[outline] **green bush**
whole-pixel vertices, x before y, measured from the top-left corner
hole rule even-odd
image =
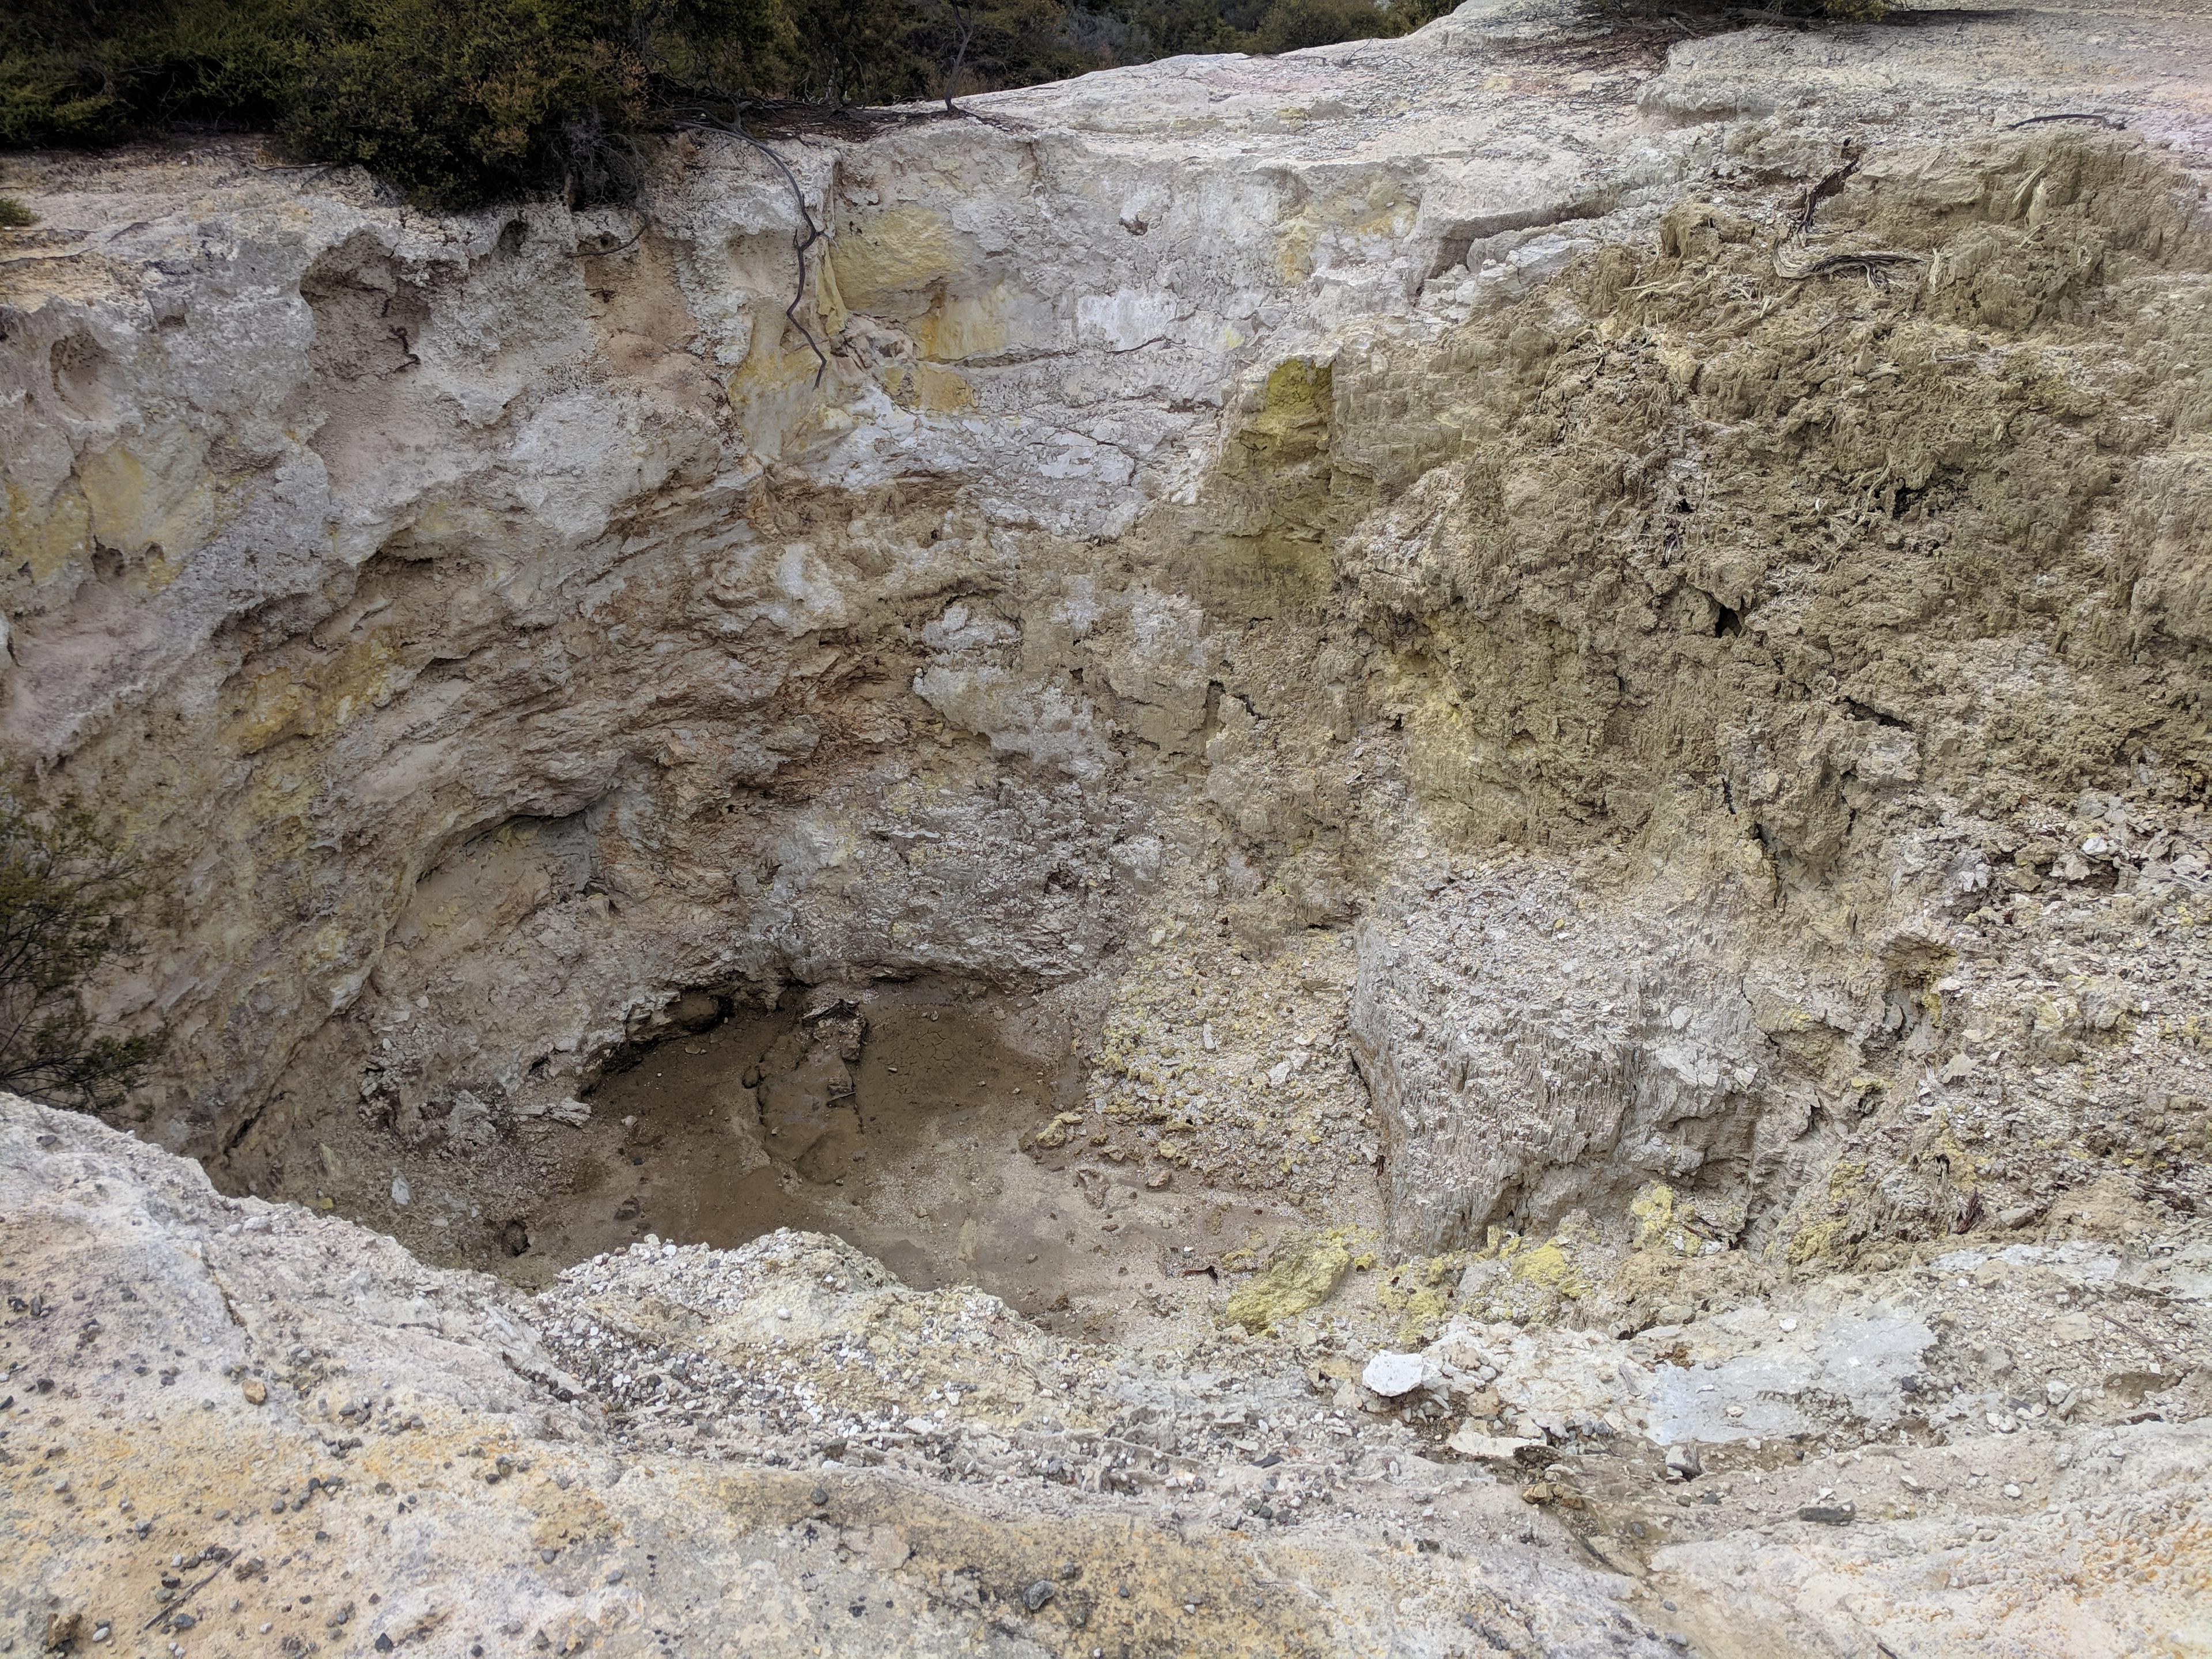
[[[461,206],[574,178],[593,153],[643,121],[656,71],[757,92],[788,78],[794,37],[782,0],[122,0],[89,6],[66,0],[25,0],[23,22],[0,44],[0,144],[98,146],[140,132],[185,126],[271,129],[300,160],[365,165],[420,199]]]
[[[282,94],[277,130],[289,149],[305,158],[363,165],[418,198],[466,205],[547,180],[565,137],[632,128],[645,110],[646,72],[632,25],[636,8],[617,0],[339,0],[304,15]]]
[[[7,0],[10,24],[0,35],[0,147],[106,145],[131,137],[181,129],[273,131],[289,153],[304,161],[362,164],[422,202],[466,207],[532,189],[558,188],[573,201],[628,194],[637,177],[631,136],[711,107],[727,114],[731,98],[805,98],[833,106],[914,100],[1036,82],[1181,52],[1274,52],[1408,31],[1451,9],[1448,0]],[[1885,0],[1774,0],[1778,6],[1863,18],[1879,15]],[[1596,11],[1628,15],[1650,0],[1589,0]]]
[[[1452,10],[1459,0],[1389,0],[1380,7],[1368,0],[1104,0],[1133,28],[1138,39],[1138,52],[1128,60],[1194,52],[1276,53],[1358,39],[1401,35]]]

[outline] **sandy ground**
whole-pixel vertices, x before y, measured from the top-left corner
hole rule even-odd
[[[823,995],[773,1014],[743,1011],[709,1030],[664,1042],[592,1093],[592,1120],[579,1130],[559,1130],[560,1179],[522,1218],[528,1249],[518,1256],[484,1248],[477,1265],[535,1288],[563,1266],[647,1237],[727,1249],[784,1226],[844,1237],[918,1288],[975,1284],[1051,1328],[1095,1337],[1166,1337],[1168,1327],[1207,1319],[1206,1299],[1223,1282],[1212,1262],[1255,1228],[1270,1239],[1300,1219],[1290,1206],[1207,1188],[1194,1176],[1152,1189],[1141,1166],[1079,1178],[1070,1167],[1075,1149],[1025,1146],[1054,1115],[1079,1103],[1084,1079],[1064,1018],[1030,998],[970,998],[957,988],[921,985],[864,993],[865,1036],[848,1073],[853,1094],[821,1112],[822,1133],[806,1141],[810,1123],[769,1133],[779,1100],[776,1055]]]

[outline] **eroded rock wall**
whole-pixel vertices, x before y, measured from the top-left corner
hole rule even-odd
[[[2206,260],[2201,90],[2140,41],[2122,54],[2133,119],[2021,126],[2093,51],[2084,24],[2043,22],[1996,50],[1978,24],[1595,48],[1547,23],[1473,9],[1416,36],[1266,63],[1199,59],[998,100],[990,122],[914,121],[862,143],[788,142],[799,191],[744,147],[686,138],[663,149],[641,210],[426,218],[351,180],[270,169],[245,143],[117,161],[40,161],[29,193],[46,220],[7,270],[8,746],[52,786],[109,804],[170,876],[148,955],[106,1006],[176,1030],[168,1073],[143,1104],[161,1134],[276,1191],[313,1183],[314,1125],[353,1109],[412,1139],[557,1107],[687,991],[769,996],[781,985],[930,971],[1032,984],[1091,974],[1164,920],[1263,958],[1300,929],[1361,927],[1352,1022],[1401,1243],[1441,1244],[1623,1203],[1648,1178],[1711,1185],[1759,1238],[1860,1131],[1929,1136],[1881,1115],[1966,1050],[1958,969],[1978,927],[1998,977],[2021,973],[2014,895],[2052,879],[2134,907],[2033,918],[2069,938],[2171,926],[2199,840]],[[2126,1040],[2142,1011],[2117,991],[2076,1022],[2074,1061]],[[1955,1224],[1966,1199],[1917,1188],[1857,1231]],[[827,232],[789,323],[801,211]],[[2076,1070],[2051,1089],[2055,1133],[2094,1085]],[[2162,1158],[2153,1127],[2094,1155]]]

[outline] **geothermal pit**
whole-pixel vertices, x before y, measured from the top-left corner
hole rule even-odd
[[[40,223],[0,241],[5,750],[40,791],[101,812],[158,878],[96,1016],[171,1038],[148,1085],[100,1120],[0,1102],[2,1652],[1320,1654],[2191,1654],[2206,1651],[2212,1269],[2206,1066],[2212,434],[2212,38],[2193,14],[2124,4],[1677,37],[1485,0],[1403,40],[1121,70],[833,137],[671,137],[632,206],[423,214],[363,176],[283,168],[252,137],[9,163]]]

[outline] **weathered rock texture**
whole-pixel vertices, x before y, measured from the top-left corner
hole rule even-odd
[[[560,1652],[1133,1654],[1662,1655],[1663,1628],[1710,1653],[2195,1654],[2207,1641],[2207,1370],[2212,1248],[2172,1242],[1954,1250],[1921,1271],[1844,1277],[1633,1337],[1455,1319],[1391,1405],[1346,1382],[1375,1334],[1363,1318],[1326,1339],[1115,1358],[1030,1329],[994,1298],[961,1289],[917,1294],[836,1240],[780,1232],[731,1254],[646,1243],[580,1263],[535,1299],[483,1276],[432,1269],[343,1220],[214,1192],[196,1166],[80,1117],[0,1096],[0,1511],[13,1551],[0,1587],[0,1644],[9,1650]]]
[[[1451,1315],[1669,1327],[1839,1266],[1900,1273],[1948,1249],[2185,1248],[2205,1202],[2206,647],[2212,642],[2212,30],[2193,15],[2081,9],[1666,41],[1479,3],[1412,37],[1261,61],[1192,58],[983,100],[992,119],[914,118],[856,142],[779,139],[798,188],[746,147],[689,137],[659,149],[639,209],[426,216],[356,178],[273,167],[246,141],[16,168],[41,227],[9,238],[0,274],[7,753],[117,816],[164,875],[144,953],[102,1007],[175,1037],[133,1121],[234,1192],[328,1202],[397,1227],[385,1159],[434,1158],[458,1183],[526,1191],[559,1164],[542,1146],[610,1060],[734,1000],[909,975],[1062,989],[1097,1017],[1084,1109],[1040,1127],[1094,1201],[1121,1179],[1279,1197],[1322,1222],[1365,1218],[1377,1163],[1391,1316],[1431,1337]],[[1715,1613],[1818,1651],[1865,1648],[1804,1551],[1771,1575],[1814,1599]],[[2114,1652],[2172,1639],[2095,1614]],[[2093,1651],[2054,1625],[2018,1641]]]
[[[682,992],[934,970],[1022,984],[1089,972],[1130,936],[1164,871],[1248,951],[1367,915],[1354,1032],[1376,1101],[1397,1237],[1449,1243],[1501,1212],[1534,1222],[1653,1174],[1792,1191],[1806,1132],[1870,1074],[1898,1097],[1958,1039],[1931,988],[2069,859],[2094,888],[2192,834],[2201,749],[2208,234],[2188,21],[2113,22],[2138,55],[2100,118],[2030,125],[2091,50],[2089,21],[1719,36],[1654,60],[1475,13],[1422,33],[1269,64],[1200,59],[1003,100],[999,122],[923,121],[857,144],[786,144],[825,243],[788,325],[800,202],[757,155],[687,138],[662,153],[642,210],[423,218],[353,180],[267,168],[247,145],[34,172],[42,228],[7,265],[8,745],[54,782],[112,805],[173,877],[154,948],[109,1007],[178,1034],[151,1115],[164,1139],[284,1191],[337,1100],[357,1096],[405,1140],[560,1102]],[[1579,885],[1638,925],[1486,956],[1500,927],[1435,888],[1376,906],[1392,883],[1504,843],[1538,860],[1517,902]]]
[[[1376,1522],[1268,1542],[1207,1525],[1182,1528],[1146,1455],[1143,1482],[1113,1475],[1177,1395],[1203,1419],[1242,1424],[1246,1403],[1213,1386],[1097,1372],[979,1294],[913,1295],[836,1241],[781,1233],[735,1256],[657,1247],[581,1268],[560,1296],[532,1301],[492,1279],[430,1269],[344,1221],[215,1193],[195,1166],[76,1117],[0,1096],[0,1282],[10,1301],[0,1336],[0,1502],[13,1563],[0,1580],[0,1651],[684,1653],[733,1656],[1142,1653],[1459,1652],[1471,1631],[1510,1646],[1574,1655],[1664,1655],[1657,1632],[1620,1608],[1620,1583],[1583,1560],[1498,1537],[1444,1556],[1389,1547]],[[823,1466],[817,1424],[881,1412],[878,1356],[954,1390],[925,1407],[910,1384],[890,1428],[898,1458],[854,1444],[848,1467]],[[976,1455],[1006,1468],[1009,1439],[1087,1466],[1082,1491],[1066,1480],[975,1480]],[[1490,1488],[1491,1528],[1518,1504]],[[711,1417],[692,1409],[691,1388],[720,1395]],[[1274,1411],[1296,1374],[1261,1384]]]

